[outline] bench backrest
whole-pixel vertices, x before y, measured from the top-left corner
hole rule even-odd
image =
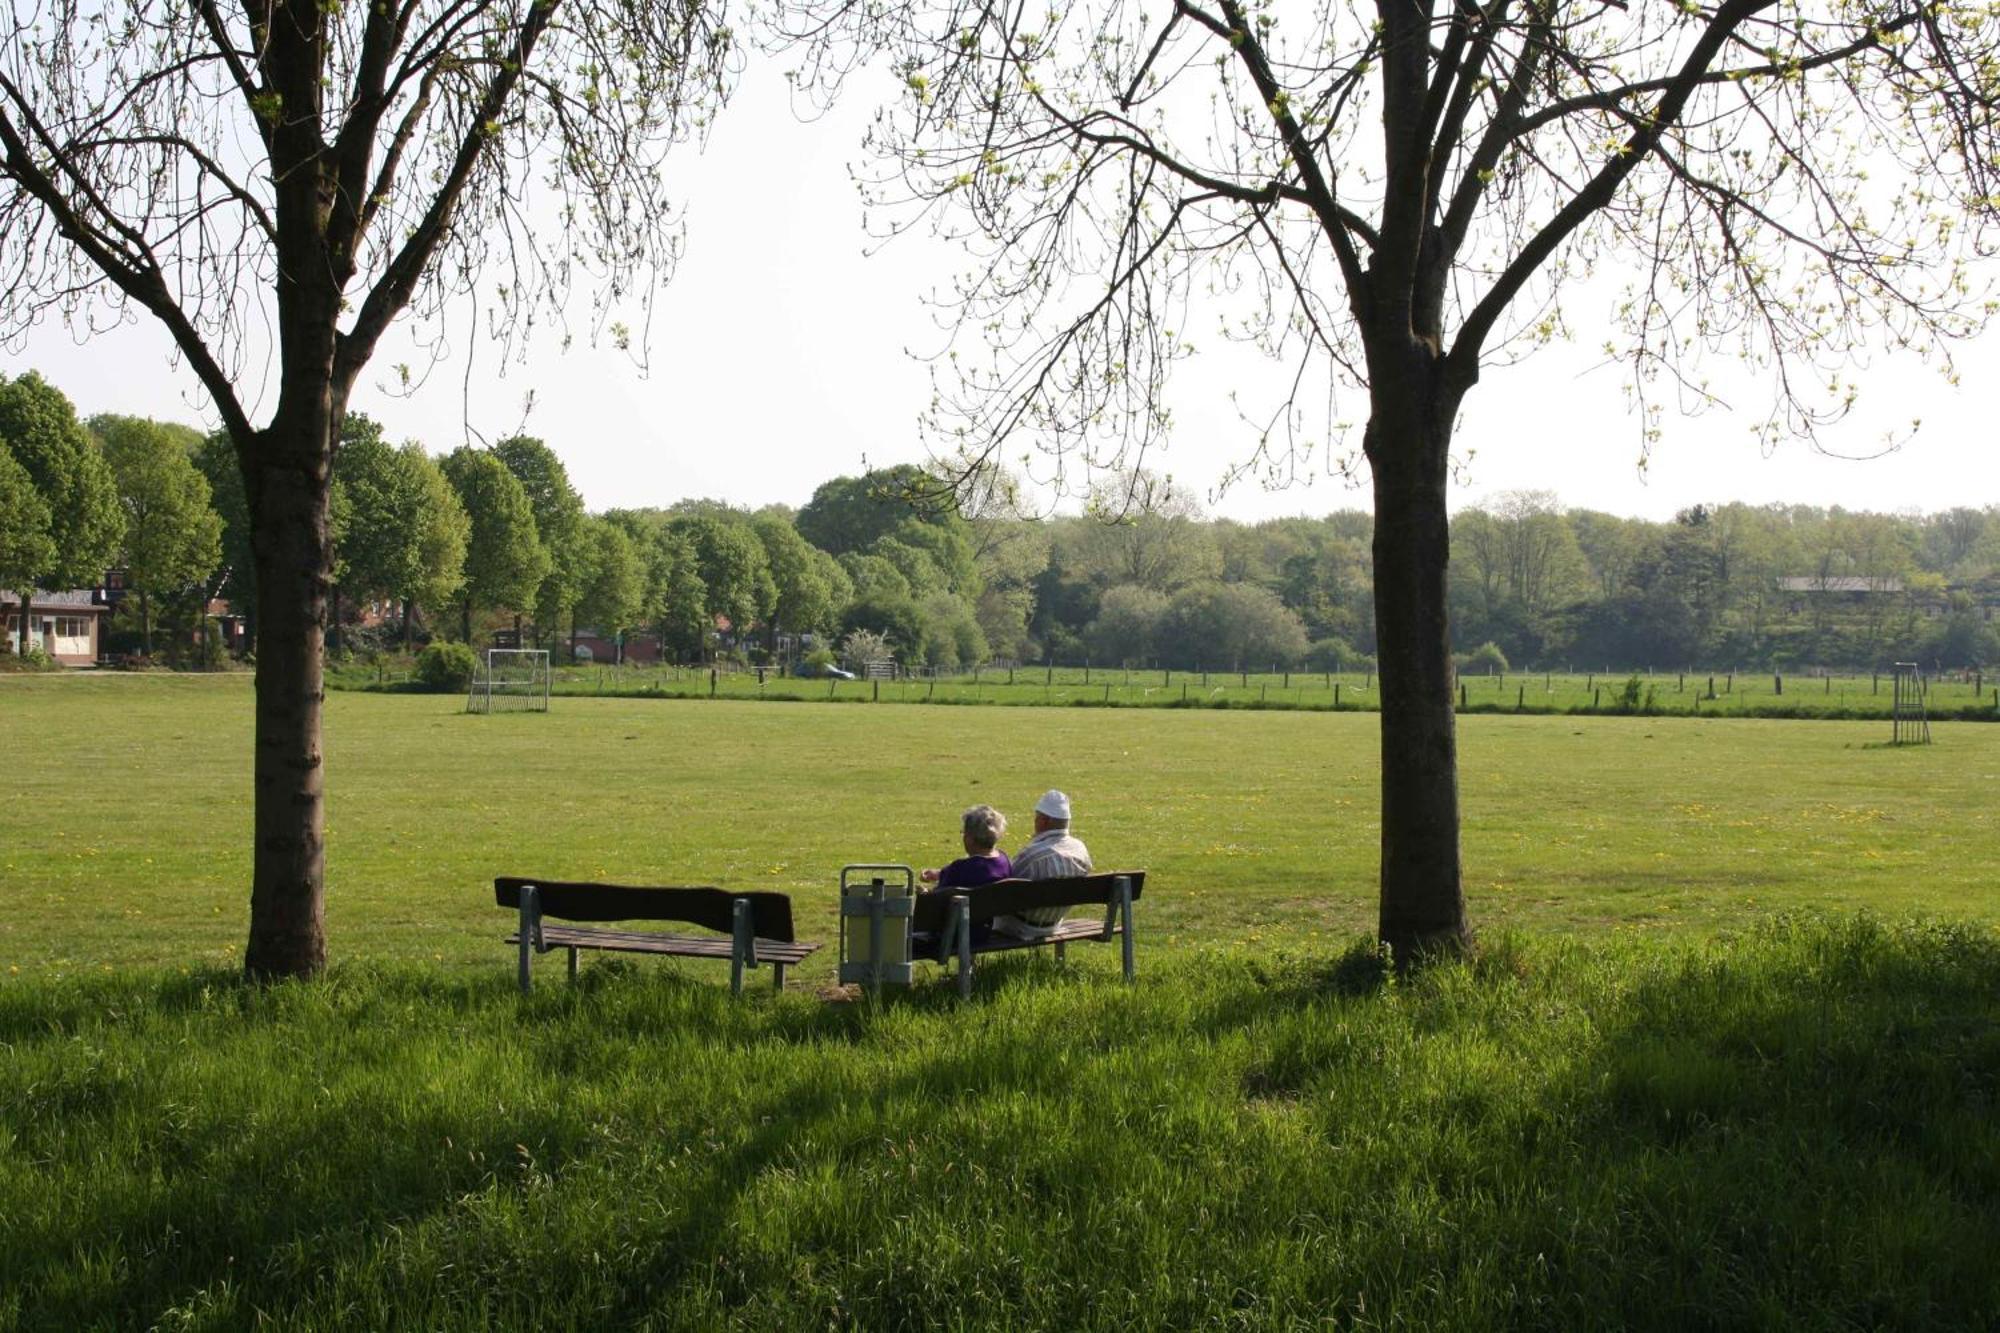
[[[1144,871],[1119,871],[1072,878],[1039,880],[1007,879],[979,887],[927,892],[919,895],[914,906],[912,929],[923,933],[941,933],[946,929],[953,899],[961,894],[968,898],[972,925],[987,922],[996,917],[1044,907],[1096,905],[1108,905],[1117,899],[1116,881],[1121,878],[1130,879],[1132,899],[1140,898],[1145,876]]]
[[[780,942],[795,942],[790,896],[775,891],[730,892],[716,887],[643,887],[509,877],[495,879],[495,896],[498,906],[519,910],[520,890],[529,884],[536,888],[543,917],[579,922],[666,921],[698,925],[726,934],[732,932],[734,903],[738,898],[750,900],[754,933],[758,938]]]

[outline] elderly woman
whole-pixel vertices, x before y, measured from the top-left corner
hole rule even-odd
[[[962,843],[966,855],[937,870],[925,869],[919,877],[936,890],[977,887],[1009,877],[1012,872],[1010,858],[997,844],[1007,828],[1005,817],[991,805],[981,804],[966,810],[962,817]]]

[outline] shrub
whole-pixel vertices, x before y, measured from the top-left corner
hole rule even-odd
[[[1484,675],[1508,672],[1509,663],[1502,649],[1495,642],[1488,640],[1470,652],[1459,656],[1457,663],[1459,675]]]
[[[414,676],[420,686],[429,692],[448,693],[468,690],[477,667],[477,657],[467,643],[440,641],[432,641],[417,657]]]
[[[1313,641],[1307,649],[1306,664],[1312,669],[1325,672],[1345,670],[1348,663],[1358,661],[1360,656],[1348,643],[1336,636]]]

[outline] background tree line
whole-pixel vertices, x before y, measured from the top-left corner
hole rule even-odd
[[[1001,660],[1226,669],[1363,667],[1375,655],[1370,516],[1358,510],[1250,523],[1205,517],[1191,495],[1148,478],[1144,507],[1112,522],[1101,513],[1133,488],[1099,496],[1096,514],[1027,518],[1004,498],[964,511],[935,504],[933,479],[909,465],[826,481],[805,506],[748,510],[709,500],[589,513],[552,446],[526,435],[433,457],[418,443],[391,444],[379,423],[354,413],[345,422],[332,477],[336,564],[332,646],[413,644],[437,635],[484,642],[500,627],[571,656],[578,633],[657,635],[669,660],[781,661],[806,641],[948,670]],[[1477,667],[1869,666],[1904,657],[1945,668],[2000,661],[2000,507],[1893,515],[1787,505],[1694,507],[1663,523],[1565,507],[1549,492],[1512,492],[1460,511],[1452,522],[1451,618],[1462,659],[1478,644]],[[106,568],[124,568],[130,596],[110,634],[144,652],[212,660],[218,643],[202,611],[218,596],[247,613],[255,604],[247,508],[229,439],[181,425],[106,414],[81,422],[63,394],[31,372],[0,384],[0,586],[19,594],[95,585]]]

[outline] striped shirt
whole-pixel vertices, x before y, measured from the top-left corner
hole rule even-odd
[[[1088,848],[1064,826],[1040,833],[1019,850],[1012,863],[1014,878],[1033,880],[1075,878],[1092,874],[1093,864]],[[1016,916],[997,917],[994,922],[995,929],[1027,938],[1049,933],[1064,917],[1068,909],[1058,906],[1031,909]]]

